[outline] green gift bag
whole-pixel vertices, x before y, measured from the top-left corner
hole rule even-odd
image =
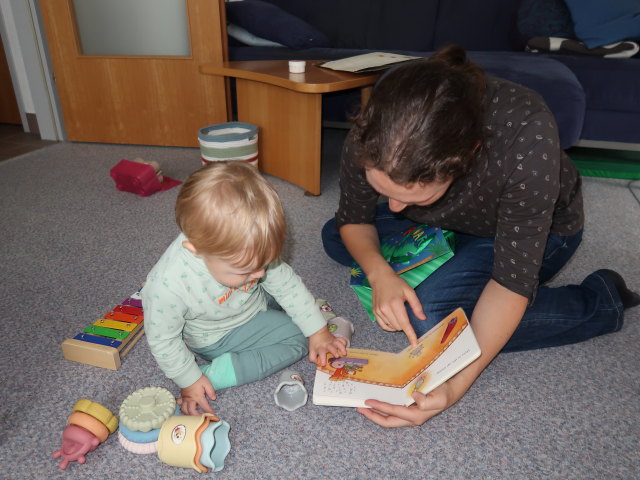
[[[454,255],[453,249],[454,237],[453,232],[426,225],[415,225],[401,232],[389,235],[381,240],[381,254],[398,275],[406,281],[408,285],[414,288]],[[375,322],[375,318],[372,312],[372,289],[364,273],[358,264],[354,263],[351,272],[350,285],[358,296],[370,317]]]

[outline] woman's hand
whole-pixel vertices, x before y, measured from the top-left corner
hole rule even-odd
[[[471,324],[482,353],[480,357],[433,391],[426,395],[414,392],[415,405],[407,407],[394,405],[370,399],[365,402],[371,409],[359,408],[358,412],[370,420],[382,426],[389,427],[420,425],[455,404],[468,390],[482,372],[504,346],[515,330],[525,311],[527,304],[527,299],[507,289],[493,280],[489,280],[476,305],[471,320]]]
[[[392,427],[417,426],[421,425],[431,418],[448,408],[463,396],[465,392],[457,393],[450,383],[446,382],[426,395],[414,391],[412,396],[416,403],[408,407],[391,404],[375,400],[368,400],[364,403],[372,408],[359,408],[356,410],[368,419],[377,424],[384,427]]]
[[[411,345],[417,345],[417,336],[410,322],[406,309],[405,303],[408,303],[415,316],[422,320],[426,319],[422,306],[414,290],[400,277],[393,270],[389,269],[378,273],[371,273],[368,279],[372,289],[372,311],[380,327],[388,331],[403,331],[407,337]]]
[[[336,337],[330,333],[327,327],[325,326],[313,334],[309,338],[309,360],[314,363],[325,366],[326,362],[327,353],[331,353],[335,357],[346,356],[346,339],[342,337]]]
[[[188,387],[181,389],[181,396],[177,402],[180,407],[183,414],[188,415],[198,415],[202,414],[198,410],[198,406],[203,412],[215,414],[207,399],[207,397],[212,400],[216,400],[216,394],[212,384],[206,376],[202,375],[195,383]]]
[[[426,319],[420,302],[414,290],[401,278],[396,274],[381,254],[377,230],[372,224],[347,224],[340,227],[340,235],[347,249],[365,273],[373,291],[372,305],[374,314],[380,327],[388,331],[404,331],[411,345],[417,346],[417,337],[406,312],[405,302],[409,304],[415,316],[420,319]]]

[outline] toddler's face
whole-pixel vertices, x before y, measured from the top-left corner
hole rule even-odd
[[[236,288],[249,283],[253,281],[257,281],[265,275],[266,266],[257,268],[238,267],[227,261],[216,257],[206,256],[201,256],[210,274],[221,284],[231,288],[236,287]]]

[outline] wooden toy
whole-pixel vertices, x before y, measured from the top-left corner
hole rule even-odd
[[[125,300],[72,338],[65,340],[62,344],[62,350],[65,358],[69,360],[115,370],[119,369],[123,358],[144,334],[144,317],[141,299],[139,290]]]

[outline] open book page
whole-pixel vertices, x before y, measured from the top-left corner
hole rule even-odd
[[[395,387],[403,387],[413,380],[439,356],[457,337],[468,325],[463,311],[459,309],[419,338],[417,346],[413,347],[410,345],[399,353],[394,353],[371,350],[348,348],[346,357],[329,358],[327,364],[318,368],[332,375],[333,380],[337,381],[343,379],[355,382],[371,383]]]
[[[410,405],[413,401],[411,394],[417,390],[423,393],[429,392],[457,373],[480,355],[480,350],[467,319],[462,309],[458,309],[420,338],[417,347],[409,347],[396,354],[369,350],[349,349],[347,356],[332,361],[325,367],[317,367],[313,393],[313,403],[320,405],[349,406],[365,406],[364,401],[368,399],[376,399],[399,405]]]
[[[315,405],[353,407],[366,407],[365,402],[368,399],[375,399],[398,405],[409,405],[414,402],[406,389],[354,382],[350,381],[336,382],[329,380],[330,375],[317,369],[314,384],[312,400]]]
[[[422,58],[411,56],[398,54],[381,52],[373,52],[328,62],[318,65],[324,68],[355,73],[360,72],[365,72],[378,70],[386,68],[394,64]]]

